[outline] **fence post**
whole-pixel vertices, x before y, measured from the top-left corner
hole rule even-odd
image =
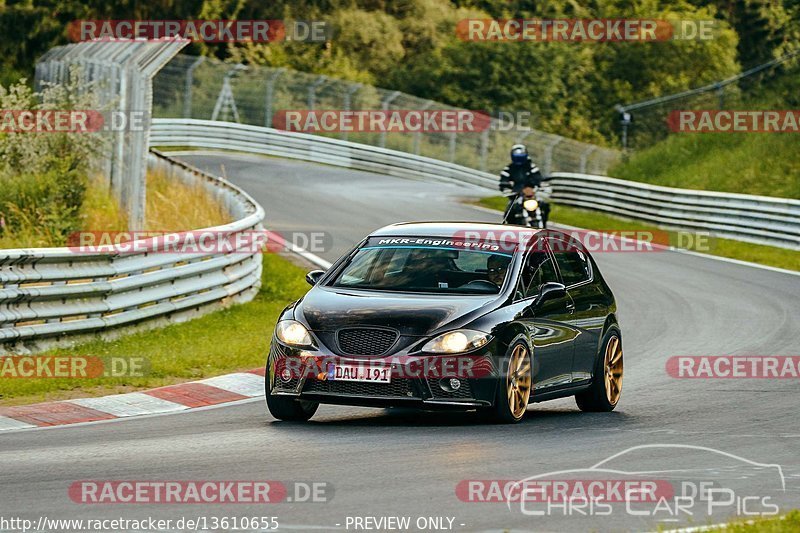
[[[265,101],[265,127],[272,127],[272,107],[274,96],[274,85],[278,78],[284,73],[285,69],[283,68],[278,68],[268,77],[266,86]]]
[[[311,112],[315,109],[316,97],[316,91],[318,87],[324,84],[327,78],[324,76],[319,76],[308,88],[308,108]]]
[[[565,139],[559,136],[545,148],[544,175],[548,176],[552,173],[553,167],[553,151],[556,146]]]
[[[350,111],[351,106],[352,104],[351,99],[352,95],[356,93],[363,85],[357,82],[356,84],[350,85],[348,89],[346,89],[343,98],[343,107],[344,111]],[[348,140],[348,131],[345,129],[343,129],[341,138],[344,140]]]
[[[413,153],[418,156],[420,155],[421,143],[421,138],[422,132],[418,130],[419,131],[414,132],[413,143]],[[435,103],[429,99],[424,105],[420,107],[420,111],[425,111],[431,107]]]
[[[391,102],[399,96],[401,95],[401,91],[394,91],[387,96],[382,102],[381,107],[384,112],[386,112]],[[385,128],[380,134],[379,146],[385,149],[387,131],[386,133]]]
[[[580,161],[580,173],[587,173],[587,167],[588,157],[592,152],[596,150],[597,146],[591,146],[582,153]]]
[[[490,126],[485,129],[481,132],[480,143],[480,160],[479,167],[481,171],[486,172],[487,166],[487,159],[489,139],[489,132],[491,128],[491,122]]]
[[[448,159],[450,163],[454,163],[455,161],[456,150],[457,136],[457,132],[451,132],[449,136],[449,155]]]

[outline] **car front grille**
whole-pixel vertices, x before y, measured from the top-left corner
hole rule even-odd
[[[342,353],[353,355],[368,355],[377,356],[385,354],[395,343],[398,337],[398,332],[393,330],[380,328],[347,328],[339,331],[337,337],[337,342]]]
[[[409,397],[413,395],[408,379],[396,379],[389,383],[377,383],[328,380],[307,380],[303,392],[306,393],[322,393],[339,394],[345,396],[397,397]]]

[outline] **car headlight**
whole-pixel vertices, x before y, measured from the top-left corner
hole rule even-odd
[[[523,202],[523,206],[526,211],[534,211],[538,208],[539,204],[537,200],[533,199],[528,199]]]
[[[488,341],[489,335],[478,331],[463,329],[445,333],[438,336],[428,342],[423,346],[422,351],[432,353],[456,353],[465,352],[485,345]]]
[[[288,345],[297,346],[308,346],[312,345],[312,339],[306,327],[294,320],[282,320],[277,323],[275,333],[277,338],[282,342]]]

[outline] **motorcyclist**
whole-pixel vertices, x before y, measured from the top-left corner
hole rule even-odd
[[[525,146],[521,144],[514,144],[511,149],[511,163],[501,171],[500,176],[499,189],[504,193],[508,190],[522,194],[527,197],[534,195],[534,189],[539,188],[538,197],[543,220],[546,226],[550,209],[549,201],[550,193],[550,187],[546,184],[539,169],[532,161]],[[511,197],[504,216],[508,214],[516,197]]]

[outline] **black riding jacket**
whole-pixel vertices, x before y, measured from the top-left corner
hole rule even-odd
[[[515,192],[520,192],[525,186],[536,187],[541,185],[543,177],[537,166],[528,158],[528,162],[521,164],[516,164],[512,163],[508,165],[501,171],[500,175],[499,190],[504,191],[509,189]]]

